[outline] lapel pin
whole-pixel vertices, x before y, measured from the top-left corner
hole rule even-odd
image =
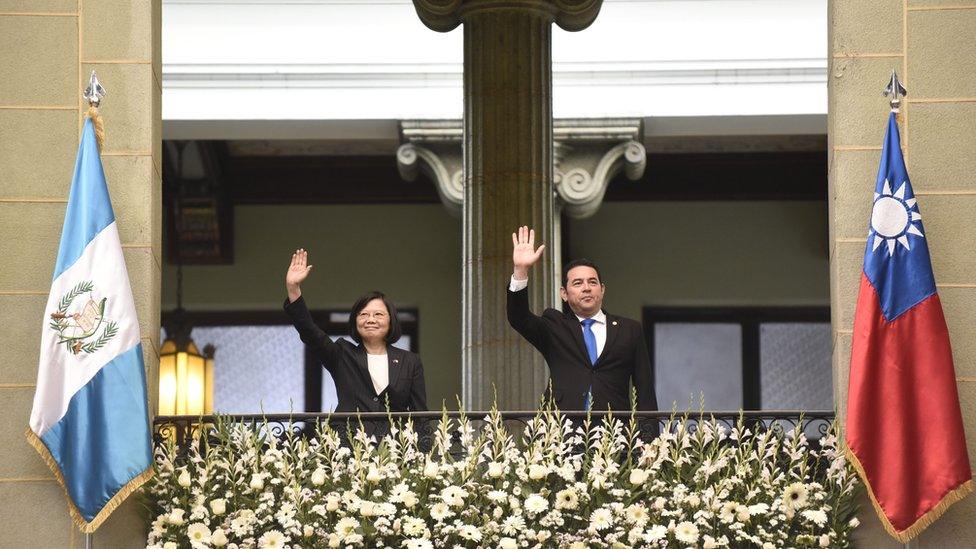
[[[392,359],[394,360],[391,362],[396,363],[400,362],[398,360],[398,359]]]
[[[616,326],[618,324],[617,321],[613,321],[612,324],[612,325]]]

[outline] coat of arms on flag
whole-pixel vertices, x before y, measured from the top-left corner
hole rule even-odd
[[[145,374],[139,325],[108,189],[101,163],[92,108],[82,132],[51,289],[46,306],[35,395],[27,437],[51,469],[67,496],[71,516],[84,532],[92,533],[124,499],[152,476],[152,456]]]
[[[904,163],[894,111],[889,118],[875,190],[854,323],[845,435],[849,455],[866,486],[878,516],[888,532],[903,543],[915,537],[953,504],[972,491],[972,477],[965,439],[948,332],[931,265],[922,216]]]

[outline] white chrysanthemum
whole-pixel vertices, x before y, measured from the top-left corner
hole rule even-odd
[[[441,499],[448,505],[452,507],[461,507],[464,503],[464,498],[468,496],[467,491],[457,486],[449,486],[441,491]]]
[[[489,462],[487,473],[489,477],[494,478],[498,478],[504,475],[505,469],[503,463],[497,462]]]
[[[422,534],[426,529],[426,523],[421,519],[414,517],[407,517],[403,523],[403,532],[409,536],[417,536]]]
[[[433,549],[433,545],[429,540],[422,538],[413,539],[406,540],[401,544],[407,549]]]
[[[262,549],[279,549],[283,548],[287,540],[285,536],[282,532],[276,530],[272,530],[263,534],[258,541],[258,547]]]
[[[222,547],[228,544],[228,539],[224,530],[220,528],[215,528],[210,537],[210,543],[215,547]]]
[[[357,519],[350,517],[344,517],[338,521],[335,528],[335,532],[341,541],[354,534],[359,525],[359,521]]]
[[[598,508],[590,515],[590,528],[597,530],[603,530],[611,526],[613,518],[611,510],[606,508]]]
[[[637,525],[644,525],[649,519],[649,515],[646,508],[641,504],[633,504],[626,509],[626,516],[630,522]]]
[[[508,537],[504,537],[499,540],[499,546],[498,544],[499,549],[518,549],[518,544],[514,538]]]
[[[556,494],[555,508],[558,509],[575,510],[578,504],[578,497],[575,489],[571,488],[567,488],[560,491]]]
[[[437,521],[441,521],[449,517],[454,515],[454,514],[447,505],[447,504],[443,502],[439,502],[431,507],[430,512],[431,518]]]
[[[529,466],[528,475],[531,480],[540,480],[545,478],[549,473],[548,468],[543,465],[539,464],[533,464]]]
[[[655,525],[647,530],[647,532],[644,537],[644,541],[648,543],[653,543],[665,538],[668,532],[668,528],[662,525]]]
[[[699,531],[697,526],[690,522],[686,521],[682,521],[675,526],[674,533],[677,540],[683,543],[692,544],[697,543],[699,536]]]
[[[477,527],[470,525],[465,524],[458,528],[457,532],[460,537],[466,540],[479,542],[482,538],[482,533]]]
[[[504,534],[515,536],[519,534],[526,526],[525,522],[522,516],[518,515],[510,515],[502,522],[501,529]]]
[[[807,486],[800,482],[795,482],[787,486],[782,495],[783,504],[794,509],[799,509],[803,507],[807,504],[809,493]]]
[[[748,510],[750,516],[755,516],[762,515],[766,514],[769,510],[769,506],[767,504],[759,503],[760,504],[749,505]]]
[[[821,510],[806,510],[801,513],[803,517],[813,522],[818,526],[823,526],[828,522],[828,518],[825,512]]]
[[[508,499],[508,495],[505,491],[501,490],[492,490],[487,493],[487,498],[494,503],[498,503],[498,504],[506,502]]]
[[[187,535],[192,543],[209,543],[211,536],[211,532],[207,526],[202,523],[197,522],[188,526],[187,531]]]
[[[531,494],[525,499],[524,506],[525,510],[531,515],[535,515],[548,509],[549,504],[547,499],[538,494]]]

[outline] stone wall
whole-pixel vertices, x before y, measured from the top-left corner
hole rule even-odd
[[[124,2],[97,0],[0,0],[0,259],[0,451],[0,547],[84,547],[84,539],[71,522],[60,486],[24,437],[32,403],[38,365],[40,328],[56,256],[84,111],[81,93],[93,68],[108,92],[101,108],[107,130],[103,161],[117,218],[139,317],[150,383],[155,383],[158,360],[161,246],[160,103],[160,0]],[[144,530],[137,505],[130,501],[116,511],[95,535],[95,546],[119,548],[144,546]]]
[[[889,104],[880,94],[894,68],[910,93],[902,109],[901,134],[907,165],[922,214],[939,292],[951,335],[959,392],[972,462],[976,453],[976,318],[976,226],[972,221],[976,198],[976,76],[971,65],[976,53],[976,5],[967,0],[836,0],[830,3],[829,131],[829,177],[831,293],[834,336],[835,401],[841,414],[845,411],[853,318],[872,199]],[[971,497],[956,505],[918,538],[918,547],[961,547],[976,537],[976,498]],[[884,531],[867,499],[862,502],[861,545],[869,547],[900,547]]]

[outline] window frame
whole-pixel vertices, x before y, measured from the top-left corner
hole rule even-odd
[[[760,325],[766,323],[830,323],[830,306],[723,306],[669,307],[645,306],[642,310],[642,319],[651,367],[651,374],[656,380],[655,347],[655,323],[678,323],[705,324],[716,323],[740,325],[741,330],[742,398],[742,410],[762,410],[761,393],[761,374]]]

